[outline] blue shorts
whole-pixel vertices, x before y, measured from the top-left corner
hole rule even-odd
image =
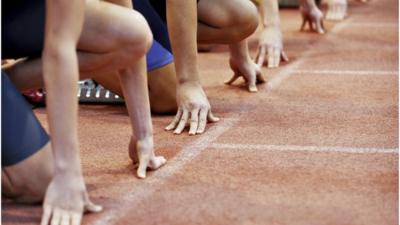
[[[49,142],[49,137],[44,129],[40,124],[33,112],[30,105],[29,105],[4,72],[2,72],[1,79],[1,147],[2,167],[16,164],[29,157],[41,149],[43,146]]]
[[[143,15],[148,23],[153,34],[154,40],[152,45],[146,57],[147,61],[147,66],[148,72],[159,68],[174,61],[169,40],[167,28],[165,23],[152,6],[147,0],[132,0],[135,9]]]
[[[12,59],[25,57],[32,58],[39,58],[43,49],[44,43],[45,9],[45,0],[21,0],[17,1],[9,0],[2,1],[2,29],[1,33],[2,41],[2,59]],[[152,71],[172,62],[173,62],[173,57],[171,53],[167,29],[164,23],[148,2],[147,0],[135,0],[135,9],[142,13],[148,22],[153,33],[154,39],[152,46],[146,56],[147,62],[147,67],[148,71]]]

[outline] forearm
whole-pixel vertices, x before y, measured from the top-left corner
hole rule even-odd
[[[83,25],[84,15],[84,2],[81,0],[59,1],[47,0],[46,11],[45,41],[43,55],[43,73],[47,95],[47,104],[48,116],[55,166],[55,172],[64,172],[68,171],[77,174],[81,174],[79,152],[77,129],[77,120],[78,114],[77,99],[76,95],[77,91],[77,83],[79,74],[78,69],[78,62],[76,52],[76,45]]]
[[[138,141],[145,140],[152,137],[152,132],[153,134],[151,119],[149,98],[147,80],[147,76],[145,56],[142,59],[133,64],[130,68],[122,71],[120,75],[120,82],[121,86],[124,96],[127,108],[130,115],[131,122],[133,126],[133,132],[134,136]]]
[[[80,164],[78,140],[77,129],[77,99],[76,95],[77,91],[78,74],[76,54],[73,50],[69,51],[57,52],[50,50],[45,50],[43,54],[43,63],[44,77],[47,95],[46,99],[47,103],[48,118],[52,143],[56,172],[62,172],[68,170],[72,172],[80,173]]]
[[[264,0],[260,6],[260,9],[262,17],[263,24],[265,27],[272,26],[280,26],[280,20],[279,11],[278,0]]]
[[[179,83],[183,83],[187,81],[199,82],[197,62],[197,6],[195,0],[167,0],[167,13],[168,27],[176,68],[177,78]]]

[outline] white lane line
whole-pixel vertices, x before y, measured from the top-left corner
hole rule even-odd
[[[270,80],[268,81],[266,91],[270,92],[280,85],[281,83],[292,75],[293,75],[293,71],[296,71],[313,52],[314,54],[315,50],[314,49],[318,50],[318,45],[320,41],[310,46],[309,50],[306,51],[300,56],[298,60],[293,62],[289,65],[284,67],[281,71]],[[323,36],[327,40],[329,36],[331,34],[337,33],[344,29],[351,21],[351,19],[349,19],[337,25],[328,33]]]
[[[400,26],[396,23],[388,22],[387,23],[383,22],[353,22],[348,25],[351,27],[366,27],[381,28],[379,27],[386,28],[394,28]]]
[[[332,152],[347,153],[366,154],[377,153],[394,154],[398,154],[399,150],[390,148],[361,148],[349,147],[327,146],[311,146],[289,145],[276,145],[254,144],[227,144],[215,143],[210,146],[216,149],[225,149],[241,151],[244,150],[251,150],[274,151],[293,151],[316,152]]]
[[[292,72],[296,74],[312,74],[331,75],[398,75],[399,73],[399,71],[373,71],[351,70],[296,70]]]
[[[136,183],[129,191],[124,193],[120,198],[126,201],[98,215],[97,220],[92,224],[97,225],[107,225],[112,224],[122,217],[126,216],[130,210],[134,210],[139,204],[163,186],[163,185],[169,178],[173,176],[187,164],[191,162],[195,158],[204,150],[209,147],[215,140],[235,125],[240,120],[235,118],[224,119],[218,123],[204,134],[190,144],[184,147],[173,159],[169,160],[165,166],[161,168],[149,177]]]

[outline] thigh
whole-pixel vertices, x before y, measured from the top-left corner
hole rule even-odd
[[[247,0],[228,0],[230,1],[222,0],[200,0],[198,3],[198,18],[199,22],[203,23],[210,26],[218,28],[229,27],[236,24],[240,23],[244,20],[248,18],[249,14],[254,14],[254,16],[257,16],[257,11],[255,5],[251,1]]]
[[[31,156],[16,164],[8,166],[2,168],[2,194],[6,197],[11,198],[19,202],[32,203],[36,203],[43,200],[47,187],[53,176],[53,158],[50,143],[48,143]]]
[[[1,126],[2,130],[1,135],[2,140],[1,144],[2,152],[2,166],[7,166],[14,165],[24,160],[34,154],[46,144],[49,142],[49,138],[43,127],[40,124],[30,107],[20,93],[8,78],[6,74],[2,72],[1,85]]]

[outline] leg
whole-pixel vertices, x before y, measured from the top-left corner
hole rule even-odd
[[[133,61],[137,60],[137,55],[143,55],[147,50],[148,46],[142,44],[145,42],[151,43],[147,35],[148,31],[143,30],[142,27],[146,27],[146,23],[142,16],[137,12],[108,3],[104,2],[90,1],[87,5],[85,13],[85,22],[81,36],[78,45],[78,51],[79,65],[81,80],[95,76],[102,76],[105,74],[115,73],[115,71],[125,67]],[[12,67],[6,70],[10,78],[19,90],[23,90],[43,87],[42,66],[41,58],[22,61],[16,64]]]
[[[2,194],[8,197],[25,202],[37,202],[42,200],[47,187],[53,175],[53,159],[49,139],[45,131],[28,105],[20,93],[10,81],[5,73],[2,73],[1,86],[1,121],[2,131],[1,136],[2,140],[1,144],[2,152]]]
[[[148,80],[150,103],[152,112],[157,113],[163,114],[168,113],[175,113],[177,109],[176,96],[176,81],[175,68],[173,62],[162,67],[149,72],[148,73]],[[97,83],[98,82],[107,89],[121,96],[122,96],[122,92],[121,87],[119,81],[112,76],[104,76],[96,78]]]
[[[2,194],[6,197],[14,199],[18,202],[31,203],[36,203],[42,201],[48,185],[53,177],[53,162],[50,142],[32,156],[16,164],[2,168]]]
[[[199,21],[198,28],[198,42],[204,44],[210,43],[229,44],[240,41],[251,35],[256,29],[258,25],[258,15],[256,7],[251,1],[235,0],[200,0],[198,4],[198,17]]]

